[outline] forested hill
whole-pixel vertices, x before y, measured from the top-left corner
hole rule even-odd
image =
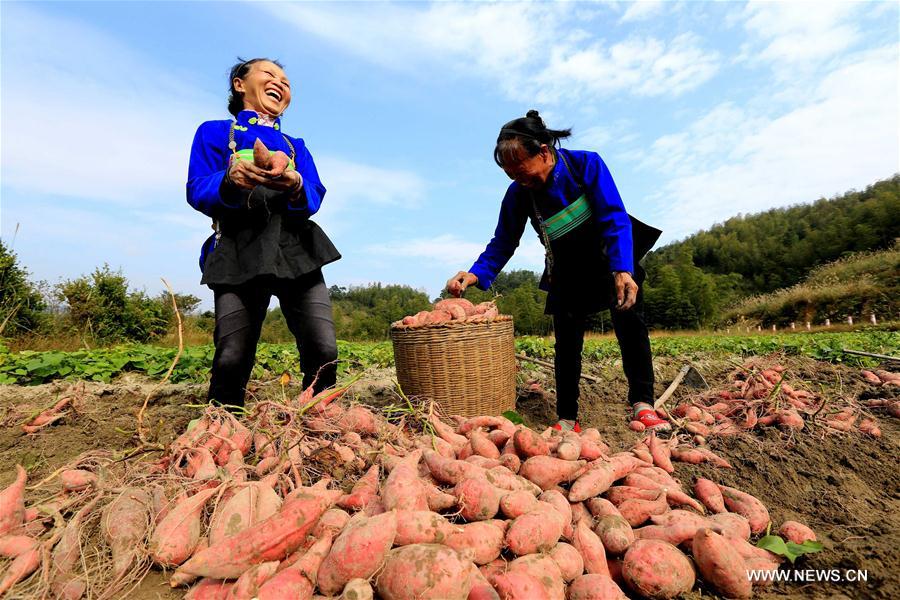
[[[740,274],[742,281],[733,280],[740,295],[765,293],[798,283],[815,267],[839,258],[847,253],[888,248],[900,234],[900,174],[889,179],[878,182],[861,191],[852,191],[834,199],[821,199],[812,203],[771,210],[757,214],[733,217],[723,223],[652,252],[644,261],[652,285],[663,265],[676,263],[689,256],[701,271],[715,275]]]

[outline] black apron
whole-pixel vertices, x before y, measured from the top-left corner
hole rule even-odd
[[[201,283],[213,287],[217,285],[239,285],[259,276],[270,276],[280,279],[296,279],[339,259],[341,255],[321,228],[309,218],[305,211],[294,211],[287,208],[287,194],[258,185],[252,192],[245,190],[222,190],[223,194],[234,195],[243,208],[228,213],[218,219],[218,232],[207,241],[209,249],[205,256]]]
[[[578,200],[565,209],[552,216],[544,218],[539,211],[535,194],[531,191],[532,207],[531,223],[545,247],[546,261],[540,287],[548,292],[545,314],[572,313],[577,314],[590,314],[612,308],[616,303],[614,278],[611,272],[602,230],[591,210],[590,200],[581,181],[569,168],[568,162],[561,152],[557,152],[557,156],[578,186],[581,194]],[[632,228],[633,254],[636,284],[642,285],[645,273],[639,262],[654,245],[662,232],[629,215]],[[578,202],[585,202],[587,213],[579,209]]]

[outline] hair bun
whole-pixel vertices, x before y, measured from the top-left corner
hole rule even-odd
[[[526,117],[529,118],[534,118],[541,119],[541,118],[538,111],[533,109],[532,109],[528,111],[527,110]]]

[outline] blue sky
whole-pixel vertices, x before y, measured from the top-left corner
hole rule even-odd
[[[324,270],[328,284],[406,283],[435,295],[449,276],[469,267],[490,238],[508,178],[492,163],[493,144],[501,124],[537,107],[551,127],[574,127],[568,147],[598,151],[608,164],[630,213],[665,230],[663,242],[673,241],[734,215],[829,197],[900,172],[898,3],[890,2],[807,3],[669,2],[525,3],[426,3],[2,2],[2,79],[0,87],[0,232],[35,278],[52,283],[87,273],[105,262],[122,269],[134,286],[156,294],[165,276],[177,290],[197,294],[211,306],[211,292],[199,284],[198,249],[210,231],[208,219],[186,205],[184,187],[190,143],[200,121],[226,118],[227,71],[237,55],[278,57],[292,80],[293,102],[283,119],[285,130],[306,140],[328,191],[317,220],[345,257]],[[542,251],[530,228],[509,268],[541,268]]]

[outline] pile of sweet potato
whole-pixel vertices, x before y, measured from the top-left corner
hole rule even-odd
[[[11,587],[29,594],[73,598],[114,596],[140,579],[151,561],[192,599],[338,597],[344,599],[567,599],[625,598],[624,589],[644,598],[670,598],[692,589],[698,576],[726,597],[745,598],[753,593],[746,569],[777,570],[780,559],[748,541],[769,527],[769,513],[758,498],[703,478],[686,487],[674,475],[673,461],[728,463],[708,450],[678,447],[651,434],[626,451],[612,452],[595,428],[581,432],[535,431],[495,415],[441,420],[435,413],[418,411],[396,420],[365,406],[331,402],[337,394],[315,397],[307,393],[290,402],[260,402],[242,419],[211,407],[158,458],[131,463],[117,479],[110,475],[122,462],[85,459],[36,491],[36,501],[26,508],[24,469],[0,497],[0,554],[13,560],[1,562],[0,596]],[[805,527],[788,523],[783,534],[797,538],[814,535]]]
[[[496,304],[491,301],[483,302],[475,305],[468,300],[461,298],[453,298],[437,301],[431,311],[421,311],[415,315],[405,317],[401,320],[391,324],[392,328],[401,328],[418,327],[453,322],[463,322],[470,323],[491,322],[500,316]]]
[[[778,364],[763,368],[754,362],[749,362],[732,374],[729,385],[724,389],[697,396],[678,404],[670,413],[676,424],[695,436],[695,442],[702,445],[708,436],[729,436],[767,426],[776,426],[786,431],[800,431],[814,420],[829,432],[847,432],[854,429],[875,437],[881,436],[875,417],[865,415],[863,408],[886,408],[894,414],[900,414],[900,402],[895,404],[887,400],[865,401],[860,405],[841,399],[839,404],[827,403],[819,394],[799,388],[799,382],[789,380],[784,367]],[[862,371],[864,378],[872,384],[876,378],[879,385],[891,386],[893,373],[878,371],[884,379],[868,371]]]

